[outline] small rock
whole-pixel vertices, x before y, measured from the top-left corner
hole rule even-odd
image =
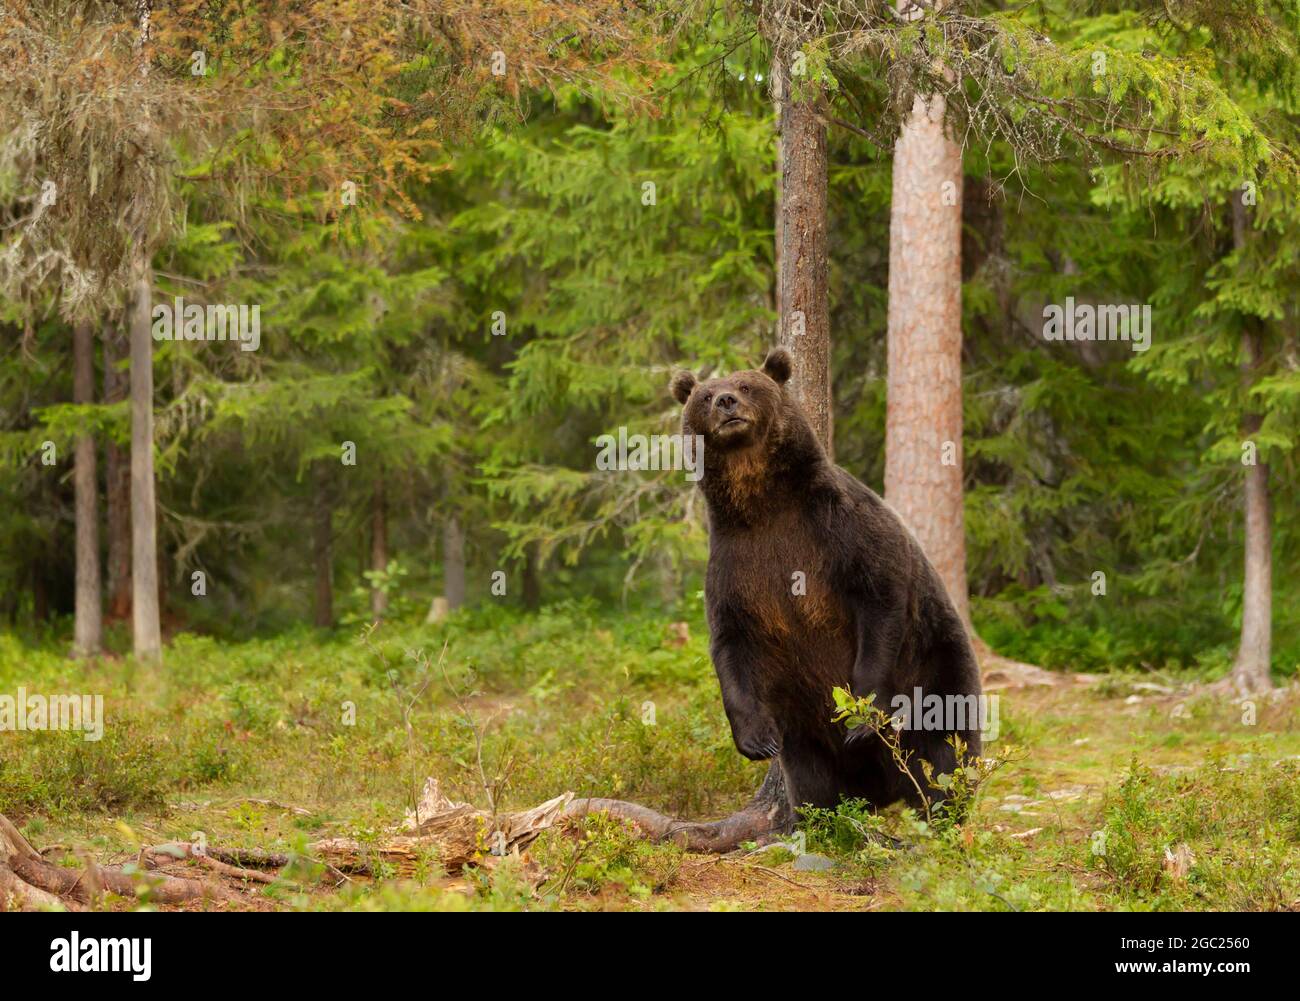
[[[807,871],[811,872],[828,871],[834,868],[835,864],[833,860],[823,855],[811,853],[798,856],[795,860],[793,867],[795,871]]]
[[[1005,803],[999,806],[999,810],[1025,816],[1029,816],[1036,815],[1030,812],[1031,808],[1043,805],[1044,801],[1038,800],[1033,801]]]

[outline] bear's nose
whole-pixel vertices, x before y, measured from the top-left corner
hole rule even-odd
[[[727,393],[723,393],[716,398],[715,405],[722,410],[728,412],[734,411],[737,405],[737,399],[733,394]]]

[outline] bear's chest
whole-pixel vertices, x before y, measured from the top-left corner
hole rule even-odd
[[[794,518],[779,518],[759,532],[720,533],[712,540],[706,588],[710,602],[733,609],[766,640],[780,644],[809,635],[838,631],[846,625],[841,599],[831,578],[831,568],[825,542],[817,538],[813,529]]]

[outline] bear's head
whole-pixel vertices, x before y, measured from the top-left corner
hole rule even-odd
[[[768,354],[760,370],[738,371],[726,377],[699,382],[690,371],[678,371],[670,383],[671,393],[683,407],[683,434],[703,436],[706,451],[729,452],[760,445],[772,439],[792,406],[784,387],[792,373],[792,357],[785,348],[776,348]]]

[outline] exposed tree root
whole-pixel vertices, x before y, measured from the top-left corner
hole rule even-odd
[[[430,863],[450,872],[468,865],[490,866],[496,858],[523,850],[542,831],[566,819],[601,811],[633,822],[648,838],[673,841],[692,851],[716,853],[732,851],[746,841],[769,841],[792,829],[792,817],[779,764],[773,763],[758,791],[743,809],[713,822],[680,821],[633,802],[593,798],[575,800],[569,792],[529,810],[498,815],[444,798],[435,779],[427,779],[422,797],[401,827],[374,845],[345,838],[329,838],[309,844],[306,857],[345,879],[348,872],[413,876]],[[291,854],[250,849],[202,848],[186,841],[145,847],[126,865],[101,866],[86,854],[77,868],[48,862],[4,816],[0,814],[0,910],[63,908],[79,912],[99,903],[106,893],[168,906],[203,901],[230,904],[246,903],[256,888],[283,879],[281,871],[295,860]],[[165,869],[184,865],[194,875],[169,873]]]
[[[1235,670],[1215,682],[1203,686],[1202,690],[1208,694],[1234,701],[1249,699],[1268,698],[1278,697],[1286,689],[1273,686],[1270,679],[1267,687],[1253,683],[1246,678],[1238,676]]]
[[[41,857],[19,831],[4,815],[0,813],[0,862],[12,856],[19,856],[38,859]]]
[[[236,867],[194,851],[190,844],[166,845],[142,850],[129,868],[125,866],[101,866],[88,856],[82,856],[82,868],[73,868],[52,864],[36,851],[11,822],[0,813],[0,910],[66,909],[78,912],[99,901],[106,892],[125,898],[147,898],[152,904],[175,905],[194,901],[237,902],[242,896],[219,879],[183,877],[158,870],[188,859],[217,876],[246,882],[269,883],[277,877]]]
[[[57,896],[81,904],[91,904],[104,891],[123,897],[146,897],[153,903],[172,905],[208,898],[219,901],[237,900],[237,895],[218,882],[178,877],[155,872],[125,873],[120,867],[99,867],[92,863],[80,871],[53,865],[42,860],[10,858],[10,867],[16,875],[27,883]]]
[[[127,866],[101,866],[85,855],[79,869],[52,864],[37,852],[9,820],[0,814],[0,911],[15,908],[25,910],[62,907],[78,911],[96,903],[106,893],[170,906],[203,899],[224,903],[248,903],[250,891],[283,878],[283,874],[259,870],[282,870],[295,860],[290,854],[249,849],[202,848],[186,841],[143,848]],[[429,779],[417,809],[409,812],[404,826],[374,845],[345,838],[328,838],[308,845],[306,859],[322,865],[343,880],[348,872],[412,876],[433,865],[452,872],[470,864],[490,866],[495,859],[519,851],[563,817],[572,796],[570,792],[529,810],[496,815],[445,799],[435,779]],[[194,875],[179,875],[162,870],[183,865]]]
[[[981,670],[982,687],[986,691],[1013,688],[1066,685],[1095,680],[1094,676],[1088,675],[1050,671],[1036,665],[1018,661],[996,653],[982,638],[977,635],[972,638],[972,645]]]
[[[40,885],[34,884],[15,871],[15,867],[37,863],[44,864],[42,858],[19,831],[4,815],[0,813],[0,910],[14,909],[27,910],[57,908],[62,903],[58,896]]]
[[[564,810],[565,817],[579,817],[591,813],[605,812],[611,816],[630,821],[647,837],[656,841],[671,841],[690,851],[710,853],[722,853],[734,850],[744,842],[772,840],[790,831],[793,825],[793,814],[790,808],[779,763],[773,762],[762,784],[746,806],[727,817],[711,822],[692,822],[672,818],[642,805],[625,801],[599,798],[574,799]]]
[[[71,910],[82,910],[79,906],[67,904],[58,897],[30,884],[19,877],[6,864],[0,863],[0,911],[13,909],[24,910],[56,909],[63,906]]]
[[[235,865],[215,856],[216,853],[229,858],[232,852],[210,853],[196,850],[192,844],[185,842],[176,842],[146,849],[143,855],[151,866],[159,867],[171,864],[180,859],[191,860],[207,868],[220,875],[247,882],[272,883],[278,878],[264,872]],[[281,866],[289,864],[289,857],[283,854]]]

